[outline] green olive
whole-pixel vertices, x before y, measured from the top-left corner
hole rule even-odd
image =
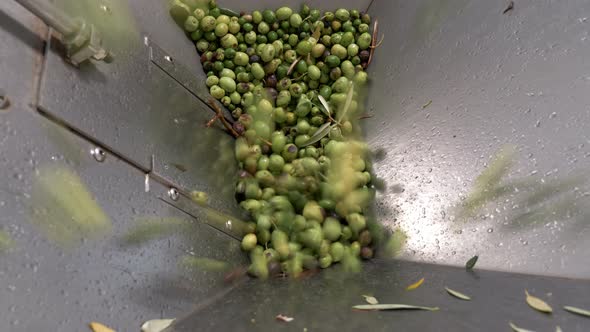
[[[254,63],[253,65],[252,63],[251,71],[255,79],[261,80],[261,79],[265,77],[265,73],[264,70],[260,64],[256,63]]]
[[[371,43],[371,36],[368,32],[364,32],[358,37],[356,43],[362,51],[363,50],[368,49]]]
[[[351,61],[347,60],[346,60],[341,63],[341,67],[342,73],[346,78],[351,79],[355,76],[355,70],[354,66]]]
[[[352,230],[353,234],[359,234],[362,230],[366,228],[366,222],[365,217],[358,213],[352,213],[346,216],[346,218],[350,228]]]
[[[293,12],[291,8],[287,7],[282,7],[276,10],[276,18],[281,21],[289,19]]]
[[[299,28],[303,21],[301,17],[298,13],[295,13],[290,16],[289,21],[290,26],[295,28]]]
[[[277,252],[282,260],[286,259],[289,255],[290,252],[288,242],[288,238],[287,234],[280,230],[276,229],[272,232],[271,237],[271,242],[273,247]]]
[[[322,209],[317,202],[313,201],[308,201],[305,205],[303,209],[303,216],[308,220],[314,220],[320,223],[324,221],[324,213]]]
[[[323,233],[325,238],[330,241],[336,241],[340,238],[341,232],[342,231],[340,222],[336,219],[331,217],[327,217],[329,218],[326,218],[323,224]]]
[[[298,232],[300,232],[304,230],[306,226],[306,218],[301,215],[296,215],[293,222],[293,231]]]
[[[246,234],[243,238],[241,244],[241,246],[242,250],[246,251],[250,251],[254,249],[255,248],[258,241],[256,235],[254,234]]]
[[[261,199],[268,201],[269,200],[273,197],[275,196],[276,192],[274,189],[275,188],[265,188],[262,190],[262,194]]]
[[[184,23],[184,27],[187,32],[193,32],[197,30],[199,26],[199,21],[196,17],[192,16],[188,16],[185,21]]]
[[[219,78],[216,76],[215,75],[207,77],[206,81],[206,85],[209,87],[213,86],[214,85],[218,85],[219,81]]]
[[[220,23],[216,25],[215,30],[215,35],[220,38],[224,36],[228,33],[229,29],[228,25],[224,23]]]
[[[210,87],[210,93],[214,98],[219,99],[223,98],[225,95],[225,90],[221,88],[221,87],[217,85],[214,85]]]
[[[340,65],[340,58],[337,56],[332,54],[328,56],[327,56],[325,60],[325,62],[330,68],[334,68]]]
[[[214,17],[210,16],[205,16],[200,22],[200,27],[203,31],[208,32],[213,31],[216,27],[216,21]]]
[[[311,52],[312,48],[312,44],[307,40],[303,40],[297,44],[296,50],[297,54],[304,56],[308,55]]]
[[[341,240],[346,241],[352,238],[352,231],[350,227],[348,226],[343,226],[342,229]]]
[[[300,241],[306,246],[315,250],[319,250],[323,237],[322,233],[321,228],[310,228],[299,234],[301,235],[300,236]]]
[[[319,266],[323,269],[327,268],[332,265],[333,260],[331,255],[330,254],[326,254],[325,256],[320,257],[319,262]]]
[[[231,78],[227,77],[221,77],[219,80],[219,86],[226,92],[231,93],[235,91],[236,89],[236,85],[235,81]]]
[[[236,37],[232,34],[225,34],[221,39],[221,41],[220,42],[222,47],[226,48],[230,48],[234,49],[238,47],[238,41]]]
[[[252,12],[252,19],[253,23],[258,24],[263,21],[263,17],[261,13],[261,12],[256,10]]]

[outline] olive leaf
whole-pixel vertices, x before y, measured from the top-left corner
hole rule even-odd
[[[478,260],[478,255],[475,255],[467,261],[465,266],[467,270],[471,270],[474,267]]]
[[[329,116],[331,116],[331,111],[329,107],[329,105],[326,100],[325,100],[323,96],[319,95],[318,94],[318,99],[319,99],[321,103],[324,108],[325,113]]]
[[[379,303],[377,299],[375,297],[367,295],[362,295],[365,299],[366,302],[372,305],[378,304]]]
[[[89,323],[89,325],[90,329],[94,332],[114,332],[116,331],[112,329],[103,324],[96,322],[93,322]]]
[[[510,327],[511,327],[514,332],[534,332],[534,331],[521,328],[517,326],[511,322],[509,322]]]
[[[539,298],[530,295],[526,289],[525,291],[527,304],[532,307],[532,308],[541,312],[547,313],[551,313],[552,312],[552,308],[545,302]]]
[[[341,113],[340,114],[336,121],[338,123],[339,123],[343,120],[349,109],[351,105],[354,92],[353,90],[353,86],[352,81],[349,85],[349,88],[344,106]]]
[[[408,286],[407,286],[406,290],[412,290],[416,289],[421,286],[424,281],[424,278],[421,278],[421,279],[414,283]]]
[[[564,306],[563,309],[569,312],[581,315],[588,317],[590,317],[590,311],[588,310],[583,309],[575,307],[569,306]]]
[[[319,141],[326,136],[333,127],[330,122],[326,122],[310,137],[308,141],[301,146],[301,148],[314,144]]]
[[[451,295],[455,297],[463,300],[470,301],[471,299],[470,297],[457,291],[451,289],[447,287],[445,287],[445,290]]]
[[[174,322],[175,319],[155,319],[144,322],[140,328],[142,332],[156,332],[163,331]]]
[[[369,304],[367,305],[357,305],[353,306],[354,309],[361,310],[422,310],[433,311],[437,311],[440,309],[437,307],[432,307],[418,306],[403,304]]]

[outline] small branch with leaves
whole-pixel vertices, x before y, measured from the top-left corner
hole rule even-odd
[[[322,111],[328,116],[328,121],[318,128],[318,129],[302,147],[305,147],[316,143],[326,136],[334,128],[342,125],[342,121],[345,117],[351,105],[354,93],[353,88],[353,84],[351,83],[348,91],[345,103],[343,107],[342,111],[335,120],[333,116],[328,103],[320,94],[318,97],[323,107]]]

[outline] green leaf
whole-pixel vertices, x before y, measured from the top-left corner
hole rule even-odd
[[[550,313],[552,312],[552,308],[545,302],[539,298],[530,295],[526,289],[525,291],[527,304],[536,310],[545,313]]]
[[[581,315],[588,317],[590,317],[590,311],[588,310],[583,309],[575,307],[569,306],[564,306],[563,309],[569,312]]]
[[[325,113],[329,116],[331,116],[331,111],[327,102],[323,97],[324,96],[318,95],[318,99],[319,99],[321,103],[324,108],[324,113]]]
[[[349,85],[349,88],[344,106],[337,120],[336,119],[337,123],[340,123],[347,113],[351,105],[354,92],[353,90],[353,86],[352,81]]]
[[[353,306],[354,309],[361,310],[422,310],[433,311],[437,311],[440,309],[437,307],[432,307],[418,306],[403,304],[368,304],[366,305],[357,305]]]
[[[534,331],[521,328],[517,326],[511,322],[509,322],[510,327],[511,327],[514,332],[534,332]]]
[[[309,139],[306,143],[301,146],[302,148],[316,143],[326,136],[332,128],[331,124],[330,122],[326,122],[319,128],[318,129],[313,136],[309,138]]]
[[[474,267],[478,260],[478,255],[475,255],[467,261],[465,266],[467,270],[471,270]]]
[[[457,291],[451,289],[447,287],[445,287],[445,290],[451,295],[455,297],[463,300],[470,301],[471,299],[470,297]]]

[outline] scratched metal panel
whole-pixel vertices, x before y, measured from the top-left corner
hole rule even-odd
[[[584,0],[562,1],[515,1],[514,10],[502,14],[508,1],[378,1],[373,2],[370,12],[379,19],[380,34],[385,36],[383,45],[377,49],[369,71],[372,78],[368,111],[374,117],[365,120],[370,146],[386,149],[388,155],[376,166],[377,174],[389,183],[389,190],[378,198],[380,219],[392,227],[401,227],[410,235],[405,259],[461,266],[471,255],[480,254],[480,266],[490,269],[585,278],[590,277],[590,265],[582,263],[590,256],[590,231],[589,220],[590,190],[586,182],[590,165],[590,75],[590,3]],[[522,182],[504,195],[492,198],[468,220],[461,219],[455,206],[469,200],[475,177],[485,170],[498,150],[507,145],[515,146],[513,165],[498,185]]]
[[[187,311],[200,299],[216,294],[226,287],[220,274],[206,271],[188,271],[179,268],[179,258],[188,254],[222,260],[232,266],[243,264],[245,258],[241,253],[237,242],[160,200],[168,189],[152,181],[150,193],[144,193],[144,176],[142,172],[108,154],[103,163],[96,162],[89,153],[93,146],[38,114],[34,109],[37,75],[40,71],[42,40],[37,34],[45,30],[41,23],[13,1],[0,4],[0,41],[3,46],[0,50],[0,87],[11,102],[9,109],[0,111],[0,231],[12,240],[7,249],[3,240],[0,250],[0,317],[5,331],[84,331],[89,321],[100,321],[121,331],[136,331],[144,320],[165,317],[176,317]],[[65,249],[48,239],[40,228],[30,223],[34,214],[44,220],[43,209],[38,209],[38,192],[33,189],[37,179],[48,167],[64,167],[76,173],[113,223],[112,231],[98,238],[76,238],[73,248]],[[122,237],[134,224],[146,218],[184,220],[191,224],[190,231],[138,246],[127,247],[122,245]],[[46,222],[57,223],[61,221],[47,218]]]

